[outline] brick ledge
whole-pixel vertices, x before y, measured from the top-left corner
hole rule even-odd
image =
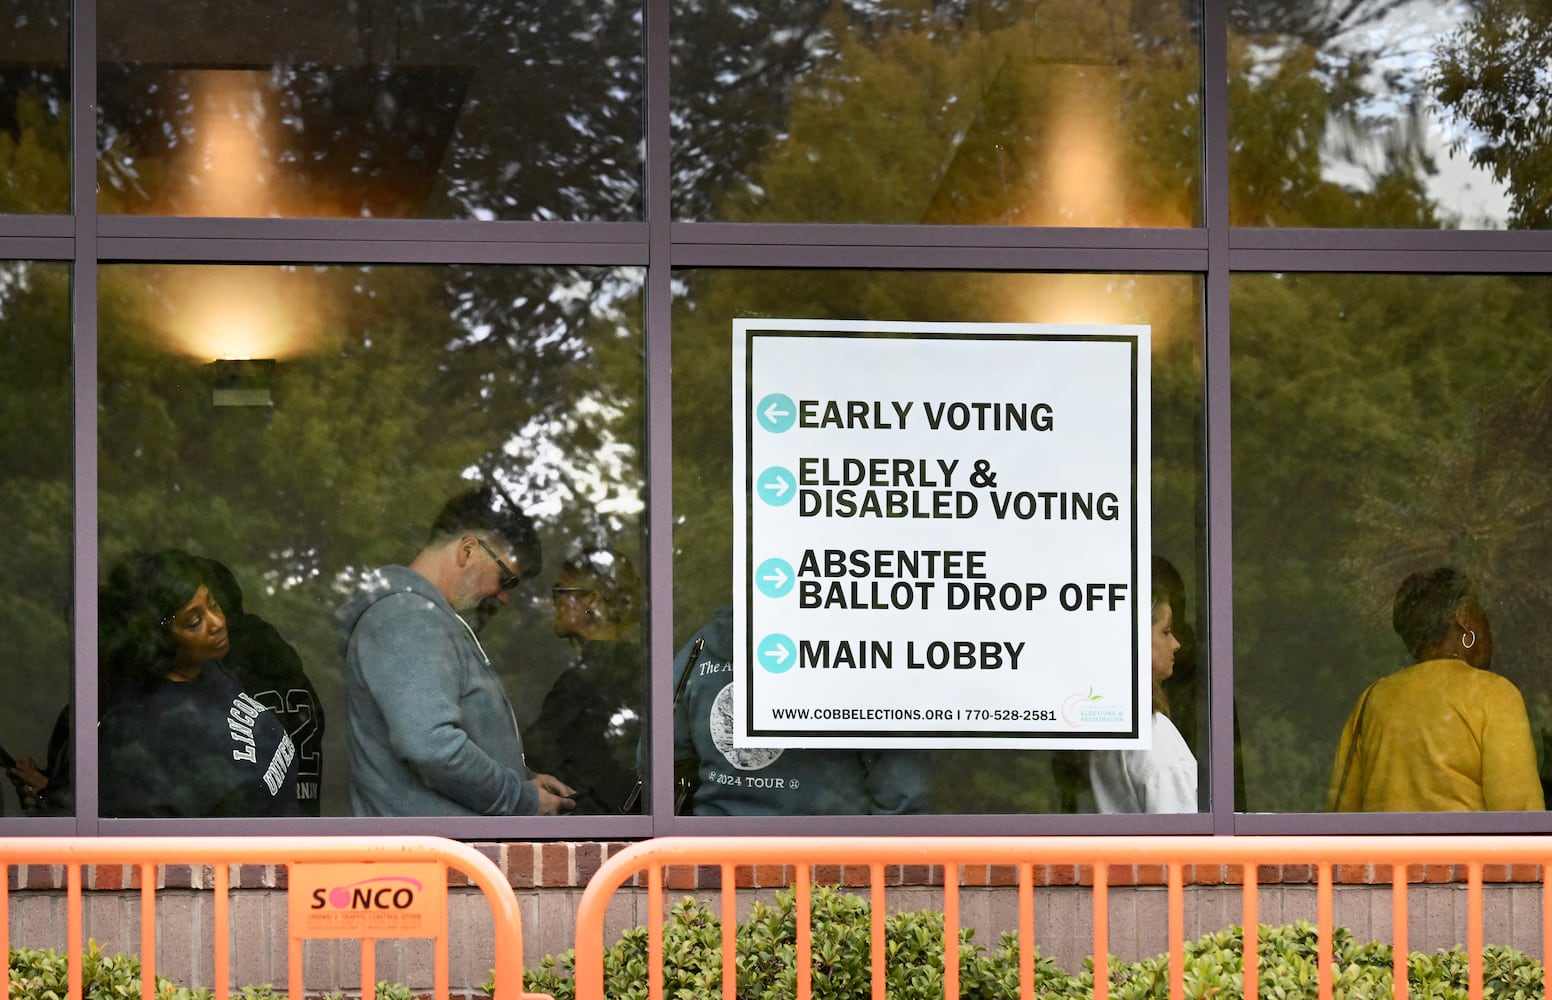
[[[510,842],[473,844],[503,872],[513,889],[576,889],[585,886],[607,858],[625,849],[624,842]],[[65,865],[19,865],[10,867],[7,882],[10,891],[54,891],[66,889]],[[86,866],[82,886],[89,891],[139,890],[142,879],[139,865]],[[287,883],[285,865],[233,865],[229,876],[232,889],[284,889]],[[774,864],[736,867],[735,880],[738,888],[781,888],[793,883],[797,866]],[[722,884],[720,866],[668,866],[664,886],[673,891],[716,889]],[[158,889],[211,889],[214,880],[210,866],[166,865],[158,871]],[[885,865],[884,882],[887,887],[942,887],[943,867],[921,865]],[[1092,866],[1033,864],[1033,884],[1040,887],[1093,885]],[[965,887],[1013,887],[1019,883],[1016,865],[962,865],[959,884]],[[1109,886],[1164,886],[1168,881],[1163,865],[1113,865],[1108,870]],[[1182,873],[1186,886],[1242,885],[1240,865],[1187,866]],[[1343,885],[1391,885],[1391,865],[1385,864],[1336,866],[1332,882]],[[1257,880],[1262,885],[1316,884],[1316,865],[1259,865]],[[870,866],[817,865],[813,870],[813,882],[851,887],[870,885]],[[1406,873],[1408,884],[1453,884],[1467,881],[1465,865],[1411,865]],[[1540,865],[1483,865],[1484,883],[1539,883],[1542,878]],[[449,871],[449,886],[471,885],[460,872]],[[631,884],[645,885],[640,875]]]

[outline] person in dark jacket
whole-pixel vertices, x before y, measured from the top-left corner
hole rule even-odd
[[[577,789],[575,812],[587,814],[617,814],[625,810],[636,782],[636,750],[641,730],[640,715],[644,659],[640,639],[640,581],[633,565],[626,557],[607,548],[585,549],[562,564],[551,592],[555,634],[570,641],[574,664],[555,681],[534,724],[525,728],[524,746],[531,767],[560,776]]]
[[[210,586],[206,561],[176,550],[134,555],[113,570],[100,602],[104,704],[99,726],[99,786],[102,815],[132,817],[236,817],[297,815],[295,746],[274,714],[250,695],[222,662],[232,649],[225,614]]]
[[[698,764],[698,785],[689,798],[690,811],[697,815],[841,815],[922,813],[927,809],[927,756],[923,751],[878,750],[737,748],[733,744],[733,610],[724,605],[675,657],[675,682],[685,682],[674,709],[676,758],[693,758]],[[690,652],[698,638],[704,641],[699,657],[689,666]]]

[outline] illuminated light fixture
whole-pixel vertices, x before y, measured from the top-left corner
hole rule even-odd
[[[214,374],[212,405],[219,407],[274,407],[271,384],[276,361],[272,359],[231,359],[214,361],[209,365]]]

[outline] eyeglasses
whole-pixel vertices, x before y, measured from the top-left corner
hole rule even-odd
[[[551,592],[552,601],[558,601],[563,597],[570,594],[583,595],[590,595],[597,592],[591,588],[553,586]]]
[[[499,584],[503,590],[513,590],[522,583],[522,578],[511,570],[508,566],[485,541],[476,536],[476,540],[480,546],[497,564],[500,574]]]

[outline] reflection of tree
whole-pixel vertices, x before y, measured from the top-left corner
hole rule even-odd
[[[1495,277],[1287,276],[1244,277],[1234,286],[1234,474],[1236,687],[1245,743],[1249,808],[1259,811],[1319,809],[1341,723],[1364,685],[1401,665],[1405,655],[1390,626],[1390,601],[1404,573],[1449,560],[1482,583],[1500,644],[1494,667],[1519,683],[1529,699],[1550,682],[1542,667],[1545,628],[1539,569],[1547,544],[1543,523],[1549,489],[1544,438],[1538,436],[1543,378],[1552,368],[1552,345],[1544,335],[1549,293],[1539,282]]]
[[[101,481],[106,495],[121,499],[138,493],[224,495],[247,516],[273,516],[273,531],[244,531],[285,541],[315,563],[290,569],[303,577],[351,563],[370,545],[398,545],[400,525],[419,523],[467,470],[480,469],[501,477],[522,504],[563,508],[568,522],[592,534],[621,529],[626,522],[584,509],[599,472],[592,458],[602,442],[622,442],[633,452],[639,436],[640,344],[631,312],[619,312],[597,291],[605,275],[568,269],[541,273],[498,269],[371,268],[319,270],[311,276],[324,290],[317,308],[322,350],[280,363],[275,380],[276,407],[264,420],[250,413],[210,411],[209,378],[198,361],[171,359],[160,346],[160,333],[138,318],[137,300],[166,290],[162,270],[136,267],[105,271],[105,302],[119,306],[104,318],[102,406],[114,419],[103,424]],[[581,313],[522,323],[511,302],[490,303],[505,275],[508,296],[539,284],[582,303]],[[634,454],[600,484],[615,493],[634,493],[639,472]],[[491,313],[503,326],[469,322],[476,313]],[[524,434],[536,424],[546,431],[542,441]],[[317,538],[299,539],[294,518]],[[614,296],[627,294],[624,281],[612,281]],[[608,400],[610,409],[589,407],[587,400]],[[110,523],[115,505],[105,502],[104,519]]]
[[[1361,29],[1375,25],[1394,14],[1399,0],[1335,4],[1236,3],[1230,43],[1230,104],[1233,110],[1229,179],[1232,222],[1244,226],[1380,227],[1438,228],[1438,211],[1426,195],[1426,178],[1435,171],[1419,123],[1421,97],[1417,80],[1385,78],[1383,93],[1370,93],[1377,59],[1396,55]],[[1347,168],[1341,176],[1333,176],[1333,162]],[[1373,33],[1391,43],[1388,34]]]
[[[640,536],[642,373],[638,283],[626,272],[579,268],[376,267],[311,269],[241,269],[260,275],[285,274],[312,291],[302,308],[316,328],[308,352],[277,363],[273,410],[211,407],[211,376],[201,361],[167,353],[157,302],[213,285],[213,269],[118,266],[102,271],[99,499],[104,568],[132,549],[177,545],[229,564],[255,606],[297,647],[327,703],[339,696],[328,614],[354,579],[371,566],[409,559],[443,501],[477,473],[496,479],[524,506],[536,512],[549,563],[575,547],[604,540],[637,555]],[[491,629],[487,645],[519,699],[548,682],[537,670],[550,634],[542,622],[540,649],[513,652],[511,631],[523,618],[515,611]],[[340,795],[343,781],[324,782]]]
[[[36,214],[61,213],[69,211],[69,81],[68,62],[70,33],[68,4],[55,0],[0,0],[0,121],[0,214]]]
[[[101,174],[108,209],[138,213],[607,220],[640,218],[641,38],[639,5],[625,2],[487,4],[442,0],[431,4],[398,5],[386,20],[373,5],[361,4],[354,20],[299,10],[252,24],[239,57],[221,43],[241,13],[199,4],[160,6],[157,20],[209,25],[210,37],[191,30],[172,51],[135,21],[133,5],[104,5],[99,147],[113,157]],[[241,189],[236,205],[212,197],[224,183]],[[246,144],[245,153],[222,142]]]
[[[70,141],[68,107],[61,99],[51,73],[29,74],[24,86],[15,91],[14,106],[2,108],[8,114],[14,111],[13,122],[0,121],[0,214],[47,214],[67,211],[70,203],[69,155]],[[0,105],[6,104],[10,88],[0,75]]]
[[[1089,283],[1080,278],[947,272],[771,271],[707,270],[683,274],[687,289],[675,314],[674,435],[675,633],[687,633],[709,618],[713,607],[727,601],[731,586],[731,416],[727,386],[732,319],[740,315],[931,321],[1037,321],[1072,317],[1053,313],[1074,286],[1088,305],[1090,320],[1150,323],[1159,344],[1153,358],[1154,438],[1153,534],[1158,551],[1168,552],[1195,583],[1203,486],[1200,461],[1200,305],[1191,278],[1115,275]],[[941,752],[931,807],[936,811],[1044,812],[1058,809],[1047,755]]]
[[[1354,34],[1357,29],[1379,23],[1412,0],[1230,0],[1230,17],[1238,29],[1250,35],[1280,35],[1296,39],[1305,46],[1316,49],[1324,48],[1340,37]]]
[[[717,219],[717,208],[725,198],[758,197],[760,187],[750,171],[767,157],[771,146],[786,137],[793,99],[793,82],[811,70],[835,45],[826,28],[832,14],[866,24],[889,17],[889,5],[853,0],[777,0],[756,6],[722,3],[715,0],[689,0],[674,5],[673,97],[675,122],[674,179],[674,213],[678,218]]]
[[[1171,3],[1043,4],[881,4],[856,2],[783,7],[785,30],[772,30],[762,7],[759,18],[695,7],[674,21],[682,41],[677,61],[691,76],[675,89],[681,124],[676,160],[676,214],[737,221],[1181,225],[1193,219],[1200,139],[1196,107],[1199,71],[1189,23]],[[785,203],[784,190],[817,175],[837,196]]]
[[[68,698],[72,664],[73,468],[70,273],[68,265],[0,261],[0,516],[8,536],[7,558],[0,561],[0,678],[6,695],[0,706],[0,742],[10,753],[43,759],[53,718]],[[47,214],[68,212],[70,205],[69,27],[66,6],[52,0],[0,0],[0,171],[0,214]]]
[[[1546,521],[1552,498],[1552,371],[1544,368],[1540,382],[1482,400],[1438,447],[1436,457],[1417,470],[1413,490],[1400,494],[1369,488],[1356,514],[1360,529],[1349,566],[1383,598],[1408,572],[1439,565],[1457,565],[1473,578],[1491,615],[1497,649],[1494,668],[1512,678],[1526,694],[1552,691],[1552,676],[1542,652],[1552,646],[1552,627],[1545,610],[1552,605],[1552,583],[1544,569],[1552,558],[1552,529]]]
[[[825,17],[787,35],[762,26],[772,50],[749,61],[762,68],[783,59],[799,77],[789,95],[759,95],[755,87],[718,85],[707,68],[705,86],[681,91],[712,106],[708,114],[746,119],[739,141],[762,154],[746,164],[707,170],[701,192],[718,183],[727,185],[717,204],[694,210],[699,216],[748,222],[835,220],[1025,223],[1054,216],[1051,181],[1040,174],[1053,149],[1052,92],[1074,79],[1070,62],[1059,66],[1046,36],[1067,39],[1070,53],[1118,47],[1123,73],[1113,64],[1089,67],[1117,101],[1103,110],[1120,121],[1113,133],[1127,183],[1104,221],[1133,223],[1162,204],[1173,225],[1193,217],[1195,171],[1197,65],[1178,51],[1187,28],[1177,9],[1156,5],[1165,17],[1131,31],[1118,6],[1049,5],[1038,18],[1016,4],[960,5],[833,5]],[[1196,565],[1200,506],[1200,300],[1192,279],[1119,275],[1094,278],[935,272],[685,271],[674,318],[675,633],[688,634],[729,598],[731,557],[730,334],[734,316],[766,316],[933,321],[1037,321],[1054,319],[1151,323],[1160,346],[1155,354],[1155,538],[1190,573]],[[939,753],[934,811],[1053,811],[1058,807],[1047,754]]]
[[[9,557],[0,561],[0,671],[7,695],[0,707],[0,742],[14,755],[30,754],[41,760],[52,719],[68,696],[72,643],[70,634],[73,560],[72,405],[69,274],[66,265],[0,262],[0,512],[9,540]]]
[[[1546,292],[1535,284],[1492,277],[1426,278],[1285,276],[1239,279],[1234,289],[1235,686],[1244,727],[1249,807],[1255,811],[1319,809],[1341,721],[1366,683],[1402,664],[1403,654],[1390,626],[1390,600],[1402,575],[1428,564],[1454,562],[1481,582],[1500,642],[1494,666],[1519,683],[1545,728],[1549,679],[1541,668],[1545,601],[1538,566],[1546,546],[1538,519],[1548,500],[1545,450],[1524,438],[1538,411],[1530,393],[1552,363],[1545,337]],[[1509,114],[1536,89],[1491,71],[1492,61],[1530,42],[1534,28],[1488,16],[1517,5],[1486,5],[1440,49],[1419,48],[1405,78],[1367,79],[1393,32],[1364,32],[1405,11],[1395,2],[1312,4],[1235,0],[1231,44],[1234,126],[1230,182],[1232,217],[1239,225],[1435,227],[1449,222],[1423,187],[1432,165],[1412,124],[1432,85],[1448,108]],[[1504,116],[1495,134],[1519,225],[1534,225],[1537,142]],[[1371,167],[1362,186],[1328,180],[1325,157]],[[1525,73],[1547,61],[1522,47]]]
[[[1496,180],[1508,183],[1514,226],[1526,228],[1552,227],[1552,72],[1552,3],[1547,0],[1483,0],[1474,8],[1470,21],[1452,34],[1440,47],[1431,81],[1445,107],[1471,127],[1472,136],[1455,140],[1454,149],[1470,148],[1471,163],[1489,168]]]

